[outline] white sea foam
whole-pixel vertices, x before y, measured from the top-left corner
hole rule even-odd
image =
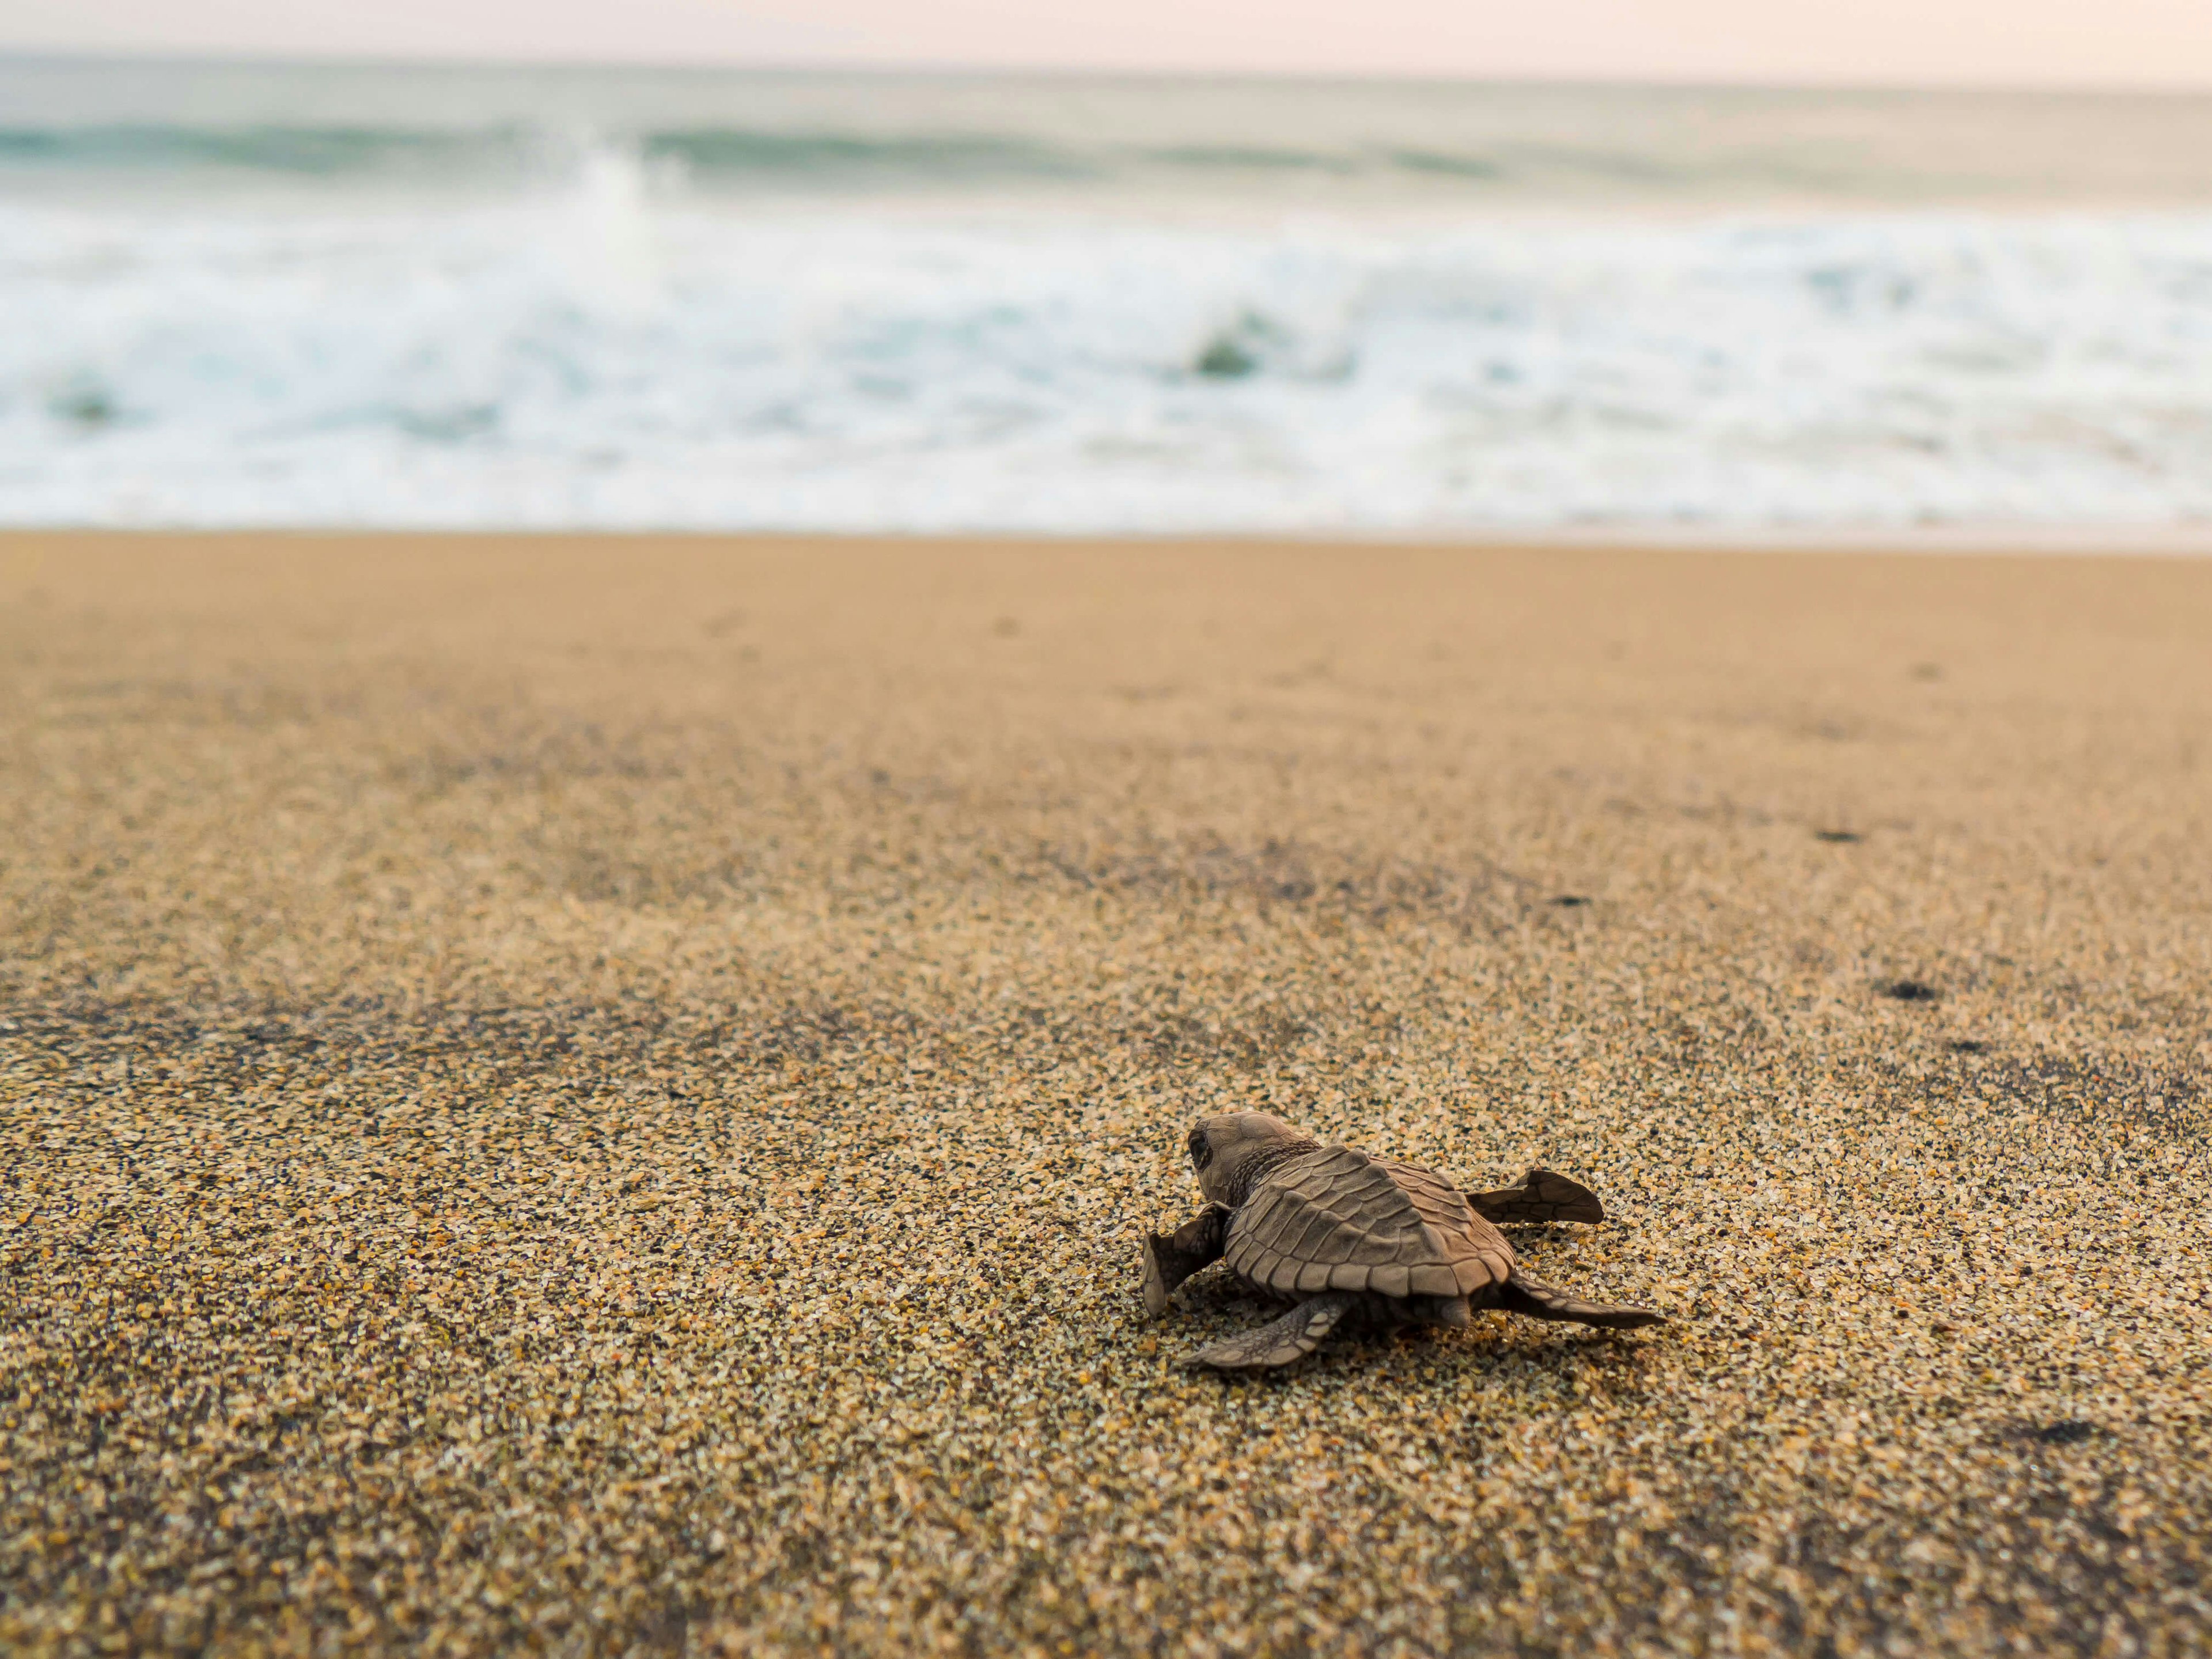
[[[1915,212],[1547,219],[1500,212],[1215,222],[1090,208],[730,198],[675,188],[634,143],[584,145],[571,185],[556,191],[302,206],[211,196],[183,213],[126,194],[87,204],[0,201],[0,520],[12,524],[774,527],[849,530],[1436,530],[1638,525],[1876,527],[1968,522],[2166,527],[2212,519],[2212,216],[2184,212]]]

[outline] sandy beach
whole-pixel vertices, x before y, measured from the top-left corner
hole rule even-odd
[[[2212,561],[1207,544],[14,534],[0,560],[0,1648],[40,1652],[2184,1655],[2212,1646]],[[1478,1315],[1471,1330],[1339,1344],[1258,1382],[1184,1374],[1178,1356],[1266,1313],[1216,1270],[1155,1322],[1137,1300],[1138,1237],[1196,1211],[1182,1137],[1197,1115],[1243,1105],[1490,1187],[1540,1163],[1595,1187],[1614,1218],[1516,1237],[1546,1279],[1672,1316],[1627,1334]]]

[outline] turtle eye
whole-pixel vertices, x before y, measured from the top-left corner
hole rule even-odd
[[[1202,1170],[1210,1163],[1212,1153],[1202,1128],[1194,1128],[1188,1138],[1188,1149],[1194,1170]]]

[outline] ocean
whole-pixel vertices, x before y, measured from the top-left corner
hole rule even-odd
[[[1449,84],[0,60],[0,522],[18,526],[592,527],[1170,533],[1887,532],[1997,526],[2124,533],[2184,532],[2212,520],[2212,98]]]

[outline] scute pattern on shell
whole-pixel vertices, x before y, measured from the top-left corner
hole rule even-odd
[[[1474,1213],[1457,1188],[1429,1171],[1380,1159],[1340,1145],[1285,1164],[1271,1172],[1238,1209],[1229,1230],[1224,1258],[1231,1270],[1256,1286],[1290,1297],[1328,1291],[1371,1291],[1395,1297],[1472,1295],[1505,1280],[1514,1268],[1514,1255],[1502,1234]]]

